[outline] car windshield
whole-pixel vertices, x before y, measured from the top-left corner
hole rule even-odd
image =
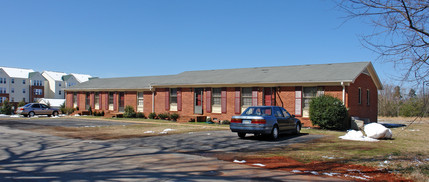
[[[245,110],[242,115],[245,116],[271,116],[272,112],[272,109],[268,107],[266,108],[255,107],[251,107]]]
[[[29,103],[31,104],[27,104],[22,107],[29,107],[33,104]]]

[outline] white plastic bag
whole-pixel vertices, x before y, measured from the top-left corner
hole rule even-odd
[[[389,129],[380,124],[376,123],[371,123],[366,125],[365,124],[364,129],[365,133],[367,136],[368,137],[376,139],[388,139],[392,138],[392,131]]]

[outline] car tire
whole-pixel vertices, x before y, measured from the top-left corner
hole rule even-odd
[[[240,138],[245,138],[246,134],[246,133],[239,132],[237,133],[239,137]]]
[[[54,116],[58,116],[58,112],[56,111],[54,111],[52,115],[52,116],[56,117]]]
[[[301,127],[300,123],[296,123],[295,130],[295,132],[294,133],[298,135],[299,134],[300,134]]]
[[[273,140],[277,140],[279,136],[279,130],[277,126],[274,126],[270,135],[270,138]]]
[[[28,113],[29,118],[30,117],[34,117],[35,115],[35,113],[31,111],[31,112]]]
[[[25,114],[22,116],[26,117],[29,116]]]

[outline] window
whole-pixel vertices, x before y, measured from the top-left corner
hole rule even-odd
[[[170,91],[170,111],[177,111],[177,88],[171,88]]]
[[[113,95],[114,97],[114,93],[113,92],[109,92],[108,100],[109,110],[113,110],[114,108],[114,104],[113,101],[114,103]]]
[[[221,88],[213,88],[212,91],[212,113],[221,113]]]
[[[248,107],[252,106],[252,88],[242,88],[241,99],[241,104],[242,112]]]
[[[13,79],[12,77],[11,82],[13,85],[15,81],[14,82],[14,78]]]
[[[303,107],[302,105],[303,111],[303,117],[309,117],[309,115],[310,101],[317,96],[318,92],[319,94],[320,92],[317,87],[304,87],[303,90]]]
[[[14,102],[14,97],[12,97],[11,100],[11,102]]]
[[[59,85],[60,88],[61,86],[61,82],[57,85]]]
[[[26,90],[24,89],[21,91],[24,93],[26,93]]]
[[[11,88],[11,93],[14,93],[14,88]]]
[[[361,88],[358,88],[358,104],[361,104],[361,99],[362,101],[361,96]]]
[[[137,95],[137,112],[143,112],[144,110],[144,100],[143,96],[144,96],[143,92],[138,92]]]
[[[369,107],[370,103],[370,91],[371,90],[367,89],[367,94],[366,92],[367,96],[367,104]]]
[[[63,94],[62,93],[60,89],[59,91],[59,95]]]
[[[0,97],[0,103],[3,103],[4,102],[4,98],[6,97]]]
[[[42,91],[43,93],[42,89],[34,89],[33,92],[34,95],[42,95]]]
[[[3,83],[3,78],[0,78],[0,84]]]
[[[277,117],[282,117],[280,118],[284,117],[282,112],[278,107],[274,107],[274,116]]]
[[[78,105],[77,104],[78,97],[77,99],[77,94],[75,91],[73,94],[73,106],[75,109]]]
[[[21,83],[25,84],[26,83],[25,80],[26,79],[22,80],[23,82]]]
[[[94,96],[94,103],[95,107],[94,105],[95,109],[100,109],[99,98],[99,94],[97,91]]]

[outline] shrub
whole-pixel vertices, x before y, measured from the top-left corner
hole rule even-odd
[[[93,116],[99,116],[99,112],[95,111],[93,112]]]
[[[105,110],[101,111],[100,116],[104,116],[105,115],[104,111]]]
[[[77,105],[76,110],[79,111],[79,107]]]
[[[312,121],[313,125],[317,125],[324,129],[345,129],[345,124],[348,119],[348,113],[346,108],[340,100],[331,96],[322,96],[314,98],[310,102],[310,120]]]
[[[62,112],[64,114],[70,115],[71,114],[76,110],[73,108],[72,108],[67,107],[63,109]]]
[[[219,123],[221,124],[228,124],[229,126],[230,122],[229,120],[224,120]]]
[[[173,114],[170,114],[170,119],[174,120],[172,121],[177,121],[178,117],[179,119],[179,114],[175,113],[171,113]]]
[[[88,112],[89,110],[89,115],[93,115],[93,112],[91,107],[89,107]]]
[[[2,114],[11,115],[13,111],[12,109],[12,105],[10,103],[8,99],[6,99],[3,103],[1,110],[1,112]]]
[[[167,113],[160,113],[159,115],[158,113],[158,118],[164,120],[168,120],[170,117],[171,116]]]
[[[65,114],[66,113],[65,109],[66,107],[65,106],[65,102],[63,102],[60,106],[60,108],[59,108],[62,114]],[[23,101],[22,100],[22,102],[23,102]],[[21,103],[21,102],[20,101],[20,103]],[[25,103],[24,102],[24,104],[25,104]],[[20,107],[20,106],[19,105],[19,107]]]
[[[149,114],[148,117],[150,119],[155,119],[157,116],[158,115],[154,112],[153,112]]]
[[[139,111],[136,115],[137,118],[146,118],[144,113],[140,112]]]
[[[124,110],[124,112],[123,117],[128,118],[133,118],[137,115],[136,114],[133,107],[129,105],[127,105]]]

